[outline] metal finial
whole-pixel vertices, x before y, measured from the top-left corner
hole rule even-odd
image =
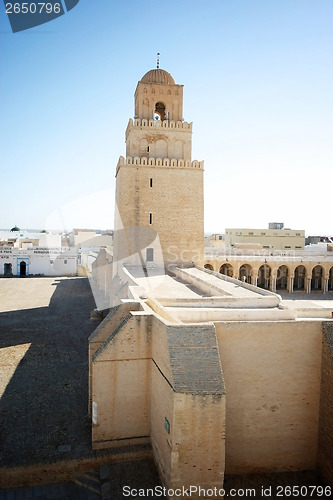
[[[160,65],[160,53],[157,53],[157,69],[159,69]]]

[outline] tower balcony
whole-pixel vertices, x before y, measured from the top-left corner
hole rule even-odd
[[[119,168],[124,165],[136,167],[141,166],[139,167],[177,168],[194,169],[203,170],[204,166],[204,161],[192,160],[194,161],[186,161],[182,159],[174,159],[164,158],[166,159],[158,158],[150,158],[146,157],[130,156],[126,157],[120,156],[117,167],[116,175],[117,175]]]
[[[135,118],[134,120],[130,117],[126,132],[126,137],[128,133],[132,128],[147,129],[162,129],[187,131],[192,133],[192,122],[180,121],[159,120],[149,119],[145,119]]]

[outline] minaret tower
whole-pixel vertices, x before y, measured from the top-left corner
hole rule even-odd
[[[180,265],[203,264],[204,240],[203,213],[203,162],[191,160],[192,124],[183,120],[183,85],[176,84],[172,76],[166,71],[159,68],[159,57],[156,68],[147,72],[138,83],[135,93],[135,118],[129,120],[126,132],[126,158],[120,157],[116,172],[116,204],[114,250],[114,262],[123,260],[132,254],[132,264]]]

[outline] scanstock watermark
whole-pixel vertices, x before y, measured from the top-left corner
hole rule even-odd
[[[48,0],[44,2],[36,0],[17,0],[11,1],[3,0],[5,7],[5,11],[8,16],[12,31],[14,33],[33,28],[51,21],[63,15],[74,8],[79,2],[79,0]]]
[[[226,494],[226,490],[217,487],[209,488],[204,488],[200,486],[193,486],[174,488],[168,488],[161,486],[155,486],[154,488],[140,489],[132,488],[129,486],[123,486],[123,497],[129,497],[133,498],[137,497],[148,498],[155,498],[159,497],[166,498],[199,498],[224,498]],[[229,491],[229,495],[236,498],[243,497],[256,497],[256,489],[234,489]]]
[[[236,498],[256,498],[260,494],[260,498],[271,497],[275,498],[278,497],[284,498],[288,497],[292,498],[297,497],[309,499],[312,498],[331,498],[332,490],[330,486],[323,486],[315,485],[311,486],[301,485],[295,485],[291,486],[287,485],[263,486],[259,486],[256,488],[232,488],[227,490],[223,488],[214,487],[210,488],[205,488],[198,486],[179,487],[174,489],[161,486],[156,486],[153,488],[142,489],[132,488],[129,485],[123,486],[123,497],[129,497],[134,498],[138,497],[145,498],[155,498],[159,497],[166,498],[189,498],[193,497],[198,498],[225,498],[229,497]]]

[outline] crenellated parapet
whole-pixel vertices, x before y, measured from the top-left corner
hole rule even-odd
[[[135,127],[142,129],[146,128],[150,129],[154,128],[155,129],[168,129],[168,130],[172,129],[192,132],[192,122],[178,121],[161,120],[147,119],[143,119],[135,118],[134,120],[130,117],[126,132],[126,136],[129,130]]]
[[[189,161],[165,158],[165,159],[160,158],[136,157],[138,156],[133,157],[129,156],[125,158],[122,156],[120,156],[117,167],[117,173],[119,168],[123,165],[127,165],[145,167],[158,167],[175,168],[179,168],[194,169],[203,170],[204,166],[204,161],[196,161],[198,160]]]

